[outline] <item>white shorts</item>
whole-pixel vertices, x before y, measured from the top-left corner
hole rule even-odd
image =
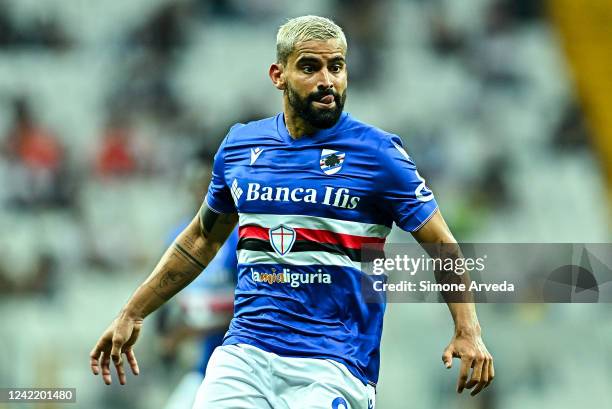
[[[375,390],[373,386],[364,384],[347,370],[344,365],[332,360],[322,359],[283,357],[246,344],[220,346],[214,350],[208,364],[205,378],[197,393],[193,409],[355,409],[373,409],[375,404]]]

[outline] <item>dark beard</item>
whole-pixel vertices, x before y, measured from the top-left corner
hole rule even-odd
[[[299,117],[315,128],[320,129],[326,129],[334,126],[341,116],[346,98],[346,89],[341,96],[331,89],[315,92],[302,99],[292,87],[287,84],[286,90],[289,103]],[[332,109],[317,109],[313,104],[314,101],[318,101],[326,95],[333,95],[335,102],[335,107]]]

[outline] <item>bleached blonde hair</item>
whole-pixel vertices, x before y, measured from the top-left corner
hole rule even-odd
[[[293,51],[298,42],[314,40],[321,41],[325,41],[331,39],[338,39],[346,52],[347,47],[347,43],[345,35],[342,29],[331,20],[327,18],[313,15],[307,15],[290,19],[278,29],[276,45],[277,51],[277,62],[282,63],[286,63],[289,56]]]

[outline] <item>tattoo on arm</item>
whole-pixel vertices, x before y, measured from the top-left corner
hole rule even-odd
[[[200,227],[203,237],[207,239],[217,236],[222,236],[224,240],[238,220],[238,217],[236,213],[218,213],[212,210],[204,203],[199,213]]]
[[[191,271],[174,271],[168,270],[161,273],[160,277],[157,283],[149,283],[148,286],[154,293],[164,300],[168,300],[174,296],[178,291],[196,278],[198,274]]]
[[[202,233],[205,238],[209,238],[208,237],[218,219],[222,215],[213,211],[205,204],[201,208],[199,216],[200,218],[200,226]]]
[[[190,225],[175,241],[169,254],[169,258],[162,262],[162,270],[155,274],[153,279],[146,285],[165,301],[169,299],[197,277],[205,269],[207,261],[210,261],[237,221],[237,214],[222,214],[214,212],[204,204],[199,213],[199,232],[197,225]]]
[[[164,300],[168,300],[197,277],[205,267],[203,264],[198,261],[181,247],[175,243],[175,252],[170,257],[176,261],[169,264],[168,267],[161,271],[154,280],[148,283],[148,287],[157,295]],[[176,266],[180,258],[180,265],[185,265],[185,260],[190,264],[185,268]]]
[[[160,298],[150,298],[150,292],[135,294],[134,309],[139,311],[146,316],[172,297],[190,283],[205,269],[206,265],[215,255],[237,222],[238,217],[237,213],[227,214],[221,214],[214,212],[204,205],[199,213],[177,238],[173,244],[166,252],[152,273],[142,286],[147,288]]]
[[[182,246],[175,242],[174,245],[175,247],[182,256],[188,261],[194,265],[202,270],[205,268],[205,265],[200,262],[187,251]]]
[[[166,301],[173,297],[178,291],[192,281],[198,275],[192,272],[182,271],[163,271],[157,283],[151,283],[147,285],[156,295]]]
[[[166,271],[160,279],[157,287],[160,289],[163,289],[170,285],[176,284],[180,284],[184,279],[188,278],[192,275],[186,272]]]

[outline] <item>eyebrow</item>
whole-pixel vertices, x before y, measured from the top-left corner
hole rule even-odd
[[[320,59],[318,59],[314,57],[308,56],[303,56],[305,57],[300,57],[296,62],[296,64],[313,63],[320,63]]]
[[[341,56],[337,56],[335,57],[331,59],[330,58],[330,62],[340,62],[345,63],[345,58]]]
[[[304,57],[299,57],[297,61],[296,60],[296,64],[313,63],[320,63],[322,59],[311,56],[302,56]],[[345,61],[344,57],[341,56],[337,56],[332,58],[327,62],[330,63],[340,62],[344,63]]]

